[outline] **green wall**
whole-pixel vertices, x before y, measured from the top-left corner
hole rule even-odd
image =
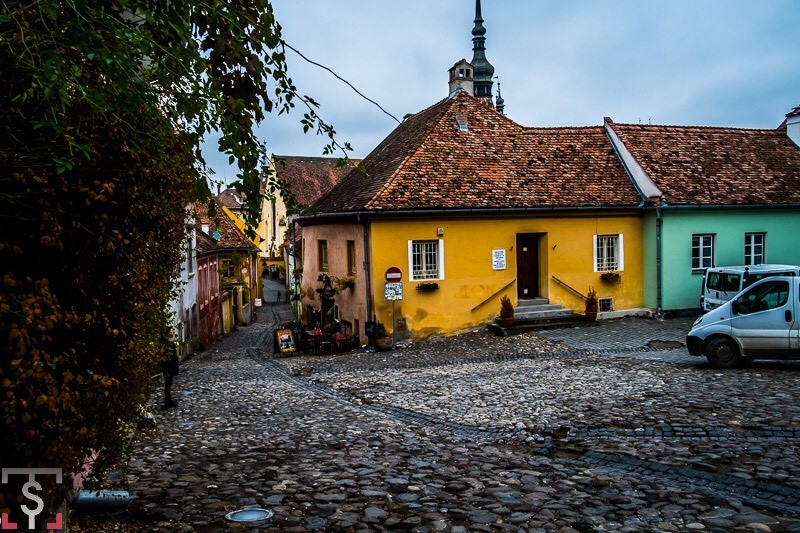
[[[691,266],[692,234],[715,234],[715,266],[744,265],[744,233],[761,232],[766,233],[766,262],[800,265],[800,239],[797,234],[800,229],[800,209],[784,210],[747,210],[743,209],[687,210],[667,208],[663,210],[662,263],[662,310],[672,310],[698,308],[703,274],[693,274]],[[647,307],[656,308],[656,212],[648,212],[644,222],[644,249],[645,257],[644,302]]]

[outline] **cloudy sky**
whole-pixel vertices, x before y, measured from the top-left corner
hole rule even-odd
[[[500,80],[507,116],[523,126],[568,126],[601,125],[605,115],[617,122],[769,128],[778,126],[787,112],[800,103],[800,0],[482,0],[487,56]],[[447,96],[447,71],[458,59],[472,59],[472,34],[475,0],[272,0],[287,42],[311,59],[328,66],[398,118],[422,110]],[[397,125],[393,120],[327,72],[309,64],[289,50],[289,73],[301,93],[310,95],[321,104],[320,115],[336,129],[338,140],[352,144],[351,157],[364,157]],[[270,116],[260,131],[271,152],[282,155],[321,156],[326,139],[302,132],[300,112],[287,116]],[[236,171],[210,148],[206,156],[217,177],[229,181]]]

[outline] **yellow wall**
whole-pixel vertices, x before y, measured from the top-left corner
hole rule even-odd
[[[486,304],[472,310],[516,277],[516,234],[521,233],[540,233],[540,284],[542,296],[582,314],[585,305],[582,299],[552,279],[553,274],[583,294],[592,286],[596,288],[599,297],[614,297],[615,311],[642,307],[642,239],[641,218],[637,215],[620,213],[616,215],[590,216],[586,215],[564,216],[558,218],[472,219],[434,219],[422,221],[373,221],[371,227],[373,300],[378,318],[391,331],[391,303],[384,300],[383,288],[385,271],[389,266],[398,266],[403,273],[404,300],[396,303],[396,317],[404,318],[413,336],[424,337],[439,333],[455,333],[491,320],[499,311],[499,298],[506,293],[517,304],[517,288],[514,284],[492,297]],[[437,228],[444,230],[444,280],[438,280],[439,291],[422,293],[415,290],[419,282],[409,282],[408,240],[438,240]],[[621,284],[609,285],[601,281],[593,266],[593,236],[599,234],[624,234],[624,268]],[[492,270],[492,249],[506,249],[506,270]]]

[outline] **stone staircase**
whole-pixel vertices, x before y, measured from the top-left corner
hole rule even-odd
[[[534,298],[532,299],[520,299],[515,310],[515,319],[513,325],[509,327],[502,327],[493,321],[487,326],[490,331],[502,336],[506,336],[528,330],[538,330],[571,327],[581,324],[590,325],[583,315],[577,315],[570,309],[564,309],[561,305],[551,304],[547,298]]]

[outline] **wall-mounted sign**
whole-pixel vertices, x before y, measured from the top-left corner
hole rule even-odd
[[[506,249],[496,249],[492,251],[492,266],[493,270],[506,270]]]
[[[403,286],[402,282],[386,282],[385,285],[385,300],[390,301],[395,301],[403,299]]]

